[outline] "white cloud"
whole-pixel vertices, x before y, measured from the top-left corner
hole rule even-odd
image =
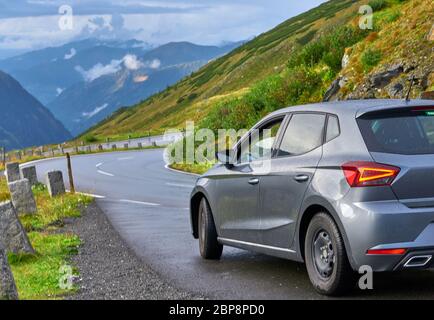
[[[105,65],[98,63],[88,70],[85,70],[79,65],[75,67],[75,70],[81,74],[83,78],[86,82],[91,82],[103,76],[113,74],[120,71],[123,66],[127,69],[131,71],[135,71],[141,68],[146,67],[154,69],[158,69],[162,63],[157,59],[144,63],[138,59],[136,55],[126,54],[122,59],[118,60],[112,60],[109,64]]]
[[[101,106],[94,109],[93,111],[89,112],[83,112],[82,115],[84,117],[87,119],[89,119],[93,117],[103,110],[107,108],[108,106],[108,104],[106,102],[105,104]]]
[[[62,88],[58,88],[56,89],[57,95],[58,96],[62,94],[62,92],[66,89]]]
[[[143,62],[142,62],[138,59],[136,55],[127,54],[123,59],[123,60],[125,67],[129,70],[137,70],[143,67],[144,66]]]
[[[64,57],[65,60],[68,60],[74,57],[77,53],[76,49],[75,48],[71,48],[70,53],[66,53]]]
[[[154,69],[158,69],[161,65],[161,61],[159,59],[155,59],[151,61],[148,61],[146,64],[149,68]]]
[[[283,0],[266,1],[252,0],[206,0],[202,1],[184,0],[171,0],[167,1],[159,0],[130,0],[122,1],[94,0],[90,3],[73,0],[74,14],[74,30],[63,31],[58,28],[59,15],[48,15],[60,0],[30,0],[51,3],[44,12],[32,11],[29,4],[21,4],[22,8],[18,17],[11,18],[17,11],[16,1],[7,1],[6,7],[0,10],[0,21],[0,50],[22,50],[37,49],[49,46],[58,46],[73,40],[94,37],[98,38],[127,39],[134,38],[154,44],[161,44],[173,41],[189,41],[202,44],[218,44],[224,41],[236,41],[250,38],[271,28],[284,20],[319,4],[325,0],[307,0],[302,2]],[[7,11],[8,7],[13,9],[8,15]],[[39,14],[47,14],[44,16],[36,16]],[[77,13],[84,12],[83,16]]]
[[[115,73],[121,70],[121,68],[122,60],[112,60],[110,64],[104,65],[100,63],[99,63],[95,65],[90,69],[88,70],[84,70],[81,66],[77,66],[76,65],[75,70],[80,73],[85,81],[90,82],[91,82],[100,77],[111,74]]]

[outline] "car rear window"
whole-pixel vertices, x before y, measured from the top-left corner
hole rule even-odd
[[[434,154],[434,105],[431,110],[427,110],[391,111],[380,113],[368,114],[357,120],[359,126],[364,139],[369,151],[376,152],[411,155],[422,154]]]

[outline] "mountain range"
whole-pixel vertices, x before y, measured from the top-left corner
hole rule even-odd
[[[0,71],[0,108],[1,112],[0,123],[0,146],[4,147],[8,150],[26,148],[26,147],[65,142],[71,138],[70,134],[60,122],[52,115],[50,111],[31,95],[13,78],[9,75]]]
[[[66,127],[74,135],[78,135],[120,108],[135,104],[162,90],[195,71],[210,61],[236,48],[242,43],[230,43],[223,46],[203,46],[185,42],[175,42],[156,47],[137,40],[119,41],[103,41],[96,39],[87,39],[66,44],[59,47],[53,47],[31,52],[15,57],[0,61],[0,68],[13,76],[33,95],[45,105]]]

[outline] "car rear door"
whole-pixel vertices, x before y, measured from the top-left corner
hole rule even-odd
[[[271,169],[269,173],[261,178],[260,193],[261,233],[262,244],[278,248],[287,249],[291,246],[295,232],[295,227],[300,208],[306,191],[312,179],[322,155],[322,148],[326,115],[319,113],[296,113],[291,116],[287,127],[279,140],[279,145],[271,162]]]

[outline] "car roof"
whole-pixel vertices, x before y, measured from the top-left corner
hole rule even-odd
[[[434,101],[430,100],[423,100],[417,99],[408,101],[396,99],[372,99],[368,100],[351,100],[319,103],[302,105],[298,106],[293,106],[281,109],[271,114],[270,116],[274,116],[291,112],[309,111],[312,112],[322,112],[331,113],[339,115],[354,115],[354,117],[358,117],[366,113],[375,111],[399,108],[427,106],[434,106]]]

